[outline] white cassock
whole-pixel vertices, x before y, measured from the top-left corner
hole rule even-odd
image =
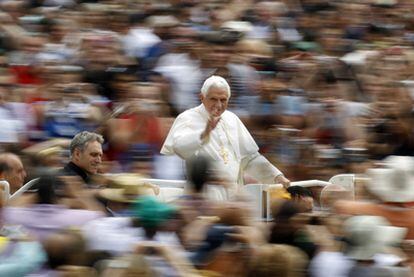
[[[215,163],[216,172],[223,178],[233,185],[232,188],[237,190],[243,183],[243,175],[244,171],[262,183],[274,183],[275,177],[283,174],[258,152],[259,148],[246,128],[239,118],[232,112],[226,111],[221,115],[221,119],[215,128],[211,131],[209,139],[203,143],[200,137],[206,126],[209,115],[203,104],[194,108],[187,110],[179,115],[174,122],[160,152],[166,155],[177,155],[186,161],[194,155],[204,155],[211,158]]]

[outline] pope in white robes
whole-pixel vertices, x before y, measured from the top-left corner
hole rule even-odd
[[[246,128],[239,118],[233,113],[226,110],[230,96],[230,87],[224,78],[217,76],[212,76],[205,81],[201,90],[200,97],[202,104],[194,108],[185,111],[177,117],[172,126],[161,150],[161,153],[167,155],[177,155],[186,161],[195,155],[205,155],[214,161],[216,172],[219,172],[219,176],[231,184],[243,185],[243,176],[245,172],[262,183],[280,183],[287,187],[290,182],[283,174],[264,157],[258,152],[259,148]]]

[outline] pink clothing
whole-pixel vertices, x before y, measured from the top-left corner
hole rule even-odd
[[[69,209],[64,206],[58,205],[53,205],[37,204],[29,207],[7,207],[3,209],[3,214],[4,225],[22,225],[28,230],[30,234],[41,240],[45,239],[49,235],[62,229],[73,227],[77,228],[81,227],[88,222],[95,219],[106,216],[103,213],[94,211]]]

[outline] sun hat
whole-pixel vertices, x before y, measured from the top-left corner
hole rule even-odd
[[[147,20],[148,25],[154,28],[160,27],[172,27],[177,26],[181,23],[180,22],[176,17],[169,15],[162,15],[156,16],[152,15],[154,16],[150,16]]]
[[[373,168],[366,171],[369,178],[367,185],[367,189],[376,196],[385,202],[405,203],[414,201],[414,157],[402,156],[390,156],[383,160],[384,168]]]
[[[107,174],[105,175],[105,179],[109,182],[108,186],[112,188],[120,188],[126,186],[133,185],[141,182],[141,180],[146,177],[145,176],[140,174],[130,173],[122,173],[118,174]]]
[[[148,182],[142,181],[142,176],[138,174],[117,174],[110,176],[106,176],[106,178],[109,182],[108,184],[108,188],[99,191],[99,196],[110,201],[122,203],[133,203],[139,196],[146,195],[157,195],[159,192],[159,188],[155,185]]]
[[[64,149],[60,146],[53,146],[40,151],[37,153],[38,157],[45,158],[62,153],[63,153]]]
[[[223,23],[221,27],[222,29],[229,30],[241,33],[246,34],[252,31],[253,27],[253,26],[250,22],[244,21],[227,21]]]
[[[385,218],[377,216],[354,216],[345,221],[344,226],[344,233],[349,246],[345,252],[345,254],[349,257],[356,260],[371,260],[375,254],[386,252],[387,248],[393,246],[397,245],[402,242],[407,232],[406,228],[391,226],[389,222]]]
[[[133,203],[139,196],[146,195],[154,195],[153,189],[145,184],[136,184],[138,185],[133,185],[123,188],[112,188],[104,189],[99,192],[99,196],[105,199],[113,202],[124,203]]]

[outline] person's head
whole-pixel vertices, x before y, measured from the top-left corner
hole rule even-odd
[[[48,264],[51,269],[56,269],[61,266],[68,265],[82,265],[85,260],[85,253],[86,249],[84,240],[80,233],[72,230],[61,230],[47,237],[47,239],[43,242],[43,246],[47,254],[48,258]]]
[[[275,244],[267,244],[259,247],[256,254],[253,258],[250,264],[247,276],[252,276],[256,277],[265,276],[303,276],[306,271],[308,260],[306,254],[298,248],[289,245]]]
[[[199,155],[190,160],[188,166],[188,179],[192,185],[192,188],[195,193],[201,193],[203,190],[205,184],[209,179],[210,161],[206,156],[201,156]]]
[[[231,94],[230,87],[226,80],[222,77],[214,75],[206,79],[201,89],[200,99],[206,109],[210,115],[217,117],[221,115],[227,108],[228,104]]]
[[[306,212],[311,212],[313,209],[313,197],[311,191],[306,188],[299,186],[291,186],[287,188],[287,190],[291,196],[293,201],[295,201],[300,204],[303,208],[305,213]]]
[[[147,238],[152,239],[155,235],[157,231],[162,229],[173,216],[178,212],[176,207],[166,203],[160,202],[155,196],[146,195],[138,198],[133,204],[132,209],[133,217],[137,219],[140,227],[144,229]]]
[[[299,213],[301,212],[300,207],[296,202],[286,200],[282,200],[281,202],[276,204],[276,202],[272,207],[272,211],[271,211],[274,221],[278,223],[289,223],[290,220]]]
[[[10,153],[4,153],[0,155],[0,179],[6,180],[10,185],[10,193],[13,193],[19,189],[23,184],[26,176],[26,172],[24,168],[21,159],[17,155]]]
[[[372,261],[375,255],[381,253],[387,253],[390,247],[399,246],[406,236],[407,232],[407,228],[392,226],[386,218],[378,216],[364,215],[350,217],[343,223],[343,233],[346,244],[344,249],[346,257],[359,261]]]
[[[221,224],[229,226],[246,226],[247,224],[247,213],[246,209],[242,206],[241,205],[229,204],[225,204],[220,208],[217,211],[219,219],[218,223]]]
[[[367,190],[374,196],[382,202],[393,203],[410,203],[414,201],[414,158],[407,156],[395,156],[391,155],[381,161],[381,167],[371,168],[366,171],[366,174],[369,179],[366,185]]]
[[[7,94],[6,89],[5,89],[1,87],[0,88],[0,105],[4,105],[6,102],[6,96]]]
[[[55,204],[56,202],[56,198],[55,187],[58,181],[56,176],[49,175],[45,175],[40,178],[36,185],[37,191],[37,203],[40,204]]]
[[[102,136],[98,134],[86,131],[77,134],[71,141],[70,146],[71,161],[78,166],[84,170],[88,172],[93,174],[97,172],[102,161],[102,157],[103,153],[102,148],[103,141],[104,141]]]

